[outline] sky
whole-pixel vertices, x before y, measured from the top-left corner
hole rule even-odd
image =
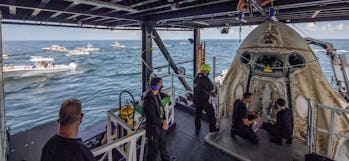
[[[69,28],[65,27],[52,27],[36,26],[16,25],[2,24],[3,41],[34,40],[141,40],[141,31],[100,30],[96,29]],[[289,24],[289,26],[293,28],[303,36],[316,38],[319,39],[349,39],[349,21],[331,21],[326,22],[306,23]],[[201,39],[239,39],[239,27],[231,27],[229,34],[221,34],[219,28],[211,28],[201,29]],[[193,37],[193,31],[159,31],[160,36],[164,39],[187,39]],[[257,26],[243,26],[241,34],[243,38]]]

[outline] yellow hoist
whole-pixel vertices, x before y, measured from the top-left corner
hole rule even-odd
[[[135,106],[135,100],[133,96],[130,92],[125,90],[126,91],[122,91],[119,96],[119,117],[125,121],[129,127],[130,127],[134,130],[136,126],[137,120],[138,120],[135,115],[135,111],[136,112],[134,108]],[[121,104],[122,102],[121,97],[123,93],[126,93],[130,95],[132,99],[133,100],[129,103],[128,101],[126,106],[122,106]],[[122,137],[123,137],[120,125],[116,128],[118,128],[118,134],[119,138]],[[125,130],[125,131],[123,134],[131,135],[131,131],[127,131]]]

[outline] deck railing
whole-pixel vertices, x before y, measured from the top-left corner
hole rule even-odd
[[[123,137],[114,141],[109,142],[106,144],[96,148],[92,150],[92,152],[95,157],[104,154],[100,160],[103,161],[108,154],[108,161],[112,161],[112,151],[113,149],[117,149],[123,156],[126,160],[127,161],[143,161],[144,152],[145,140],[145,130],[141,130],[139,131],[134,133],[129,136]],[[138,156],[140,157],[137,157],[137,143],[139,139],[141,139],[141,143],[140,150]],[[128,150],[123,150],[122,146],[126,146],[127,148],[126,149]]]
[[[100,159],[101,161],[108,157],[108,161],[112,161],[113,159],[112,150],[115,149],[128,161],[142,161],[144,154],[144,149],[146,137],[145,136],[145,130],[137,130],[138,128],[134,128],[129,125],[122,119],[118,116],[119,108],[115,108],[107,111],[107,128],[106,132],[107,140],[107,144],[103,145],[92,150],[94,156],[103,155]],[[171,80],[172,86],[164,89],[161,91],[171,96],[171,105],[164,107],[167,108],[166,112],[167,120],[170,124],[174,122],[174,115],[175,95],[176,89],[174,85],[173,77],[179,76],[175,74],[171,74],[163,77],[172,77],[172,82]],[[112,134],[112,121],[117,128],[118,132],[117,134]],[[137,145],[138,139],[141,139],[141,143]]]
[[[137,141],[141,138],[141,144],[139,152],[139,157],[138,161],[142,161],[144,156],[145,134],[145,130],[141,130],[137,131],[137,130],[130,126],[122,119],[115,114],[120,111],[117,107],[107,112],[107,129],[106,133],[107,139],[107,144],[103,145],[92,150],[92,153],[96,156],[103,154],[103,155],[100,159],[101,161],[108,157],[108,161],[112,161],[113,157],[112,150],[115,149],[128,161],[137,161]],[[112,121],[118,129],[119,133],[112,134]]]
[[[349,113],[349,109],[345,109],[337,107],[332,107],[318,104],[318,105],[313,106],[316,108],[312,108],[311,104],[310,106],[309,104],[308,126],[308,143],[309,151],[310,153],[315,152],[316,152],[316,148],[317,144],[316,140],[314,139],[318,133],[328,134],[328,138],[327,155],[328,158],[334,158],[333,153],[334,138],[335,136],[339,138],[340,139],[345,137],[345,135],[335,130],[336,128],[335,124],[334,120],[335,121],[337,115],[348,115]],[[319,128],[317,125],[319,120],[318,115],[320,109],[327,110],[331,111],[330,112],[330,121],[328,129]]]

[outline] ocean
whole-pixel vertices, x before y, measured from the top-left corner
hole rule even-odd
[[[5,99],[6,121],[7,126],[10,127],[10,133],[13,134],[57,119],[60,106],[64,100],[74,98],[81,100],[85,117],[80,129],[82,130],[95,125],[95,123],[106,119],[106,110],[119,107],[119,95],[121,91],[128,90],[134,95],[136,99],[140,98],[142,88],[141,63],[141,40],[117,41],[127,46],[124,48],[113,48],[109,46],[115,41],[97,41],[91,40],[89,41],[7,41],[3,42],[3,48],[5,53],[9,55],[9,59],[4,60],[4,64],[13,64],[17,65],[30,64],[30,56],[38,56],[53,57],[55,60],[55,64],[68,64],[72,61],[78,65],[77,69],[73,71],[44,76],[10,79],[5,79]],[[207,57],[206,62],[212,65],[213,57],[216,56],[216,76],[220,75],[223,69],[228,69],[232,61],[239,46],[239,40],[201,40],[206,42],[206,53]],[[193,45],[189,44],[188,40],[164,40],[169,52],[176,63],[188,61],[193,59]],[[87,46],[88,42],[101,49],[101,50],[87,56],[69,56],[65,53],[42,52],[41,48],[56,44],[63,46],[71,50],[77,47],[82,47]],[[311,46],[319,58],[319,62],[325,74],[330,82],[333,74],[330,62],[325,54],[325,50],[315,46]],[[166,60],[157,47],[153,47],[153,67],[167,65]],[[344,53],[349,54],[349,40],[325,40],[332,43],[336,48]],[[178,65],[184,67],[187,77],[193,77],[193,67],[192,62]],[[174,82],[178,94],[186,92],[177,77]],[[158,76],[163,76],[168,74],[168,67],[153,71]],[[169,88],[171,80],[170,78],[164,78],[164,86]],[[124,102],[132,100],[128,97],[124,96],[121,101]],[[192,78],[187,78],[188,83],[192,86]]]

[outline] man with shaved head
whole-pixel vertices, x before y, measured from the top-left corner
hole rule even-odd
[[[51,137],[42,150],[41,161],[96,161],[93,155],[87,147],[82,142],[81,138],[78,138],[78,132],[81,121],[82,123],[83,116],[81,104],[79,100],[75,99],[71,99],[63,102],[60,109],[58,122],[59,124],[59,128],[58,132],[55,136]]]

